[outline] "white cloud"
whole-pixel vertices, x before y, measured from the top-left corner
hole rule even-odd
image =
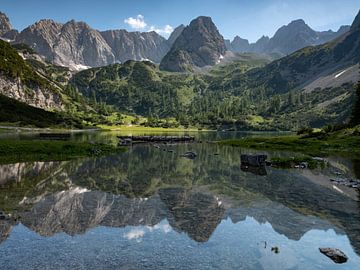
[[[174,29],[173,28],[173,27],[169,25],[166,25],[162,28],[158,28],[155,26],[151,26],[149,30],[150,31],[154,31],[159,34],[164,35],[168,35],[172,33]]]
[[[147,25],[144,19],[144,16],[140,14],[135,18],[131,17],[130,17],[124,20],[124,22],[130,26],[131,28],[136,29],[144,29]]]

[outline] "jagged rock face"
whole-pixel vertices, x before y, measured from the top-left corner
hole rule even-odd
[[[57,41],[54,47],[54,63],[58,64],[62,64],[66,66],[78,65],[93,66],[91,67],[102,66],[113,63],[115,62],[115,58],[110,47],[102,37],[99,32],[91,28],[85,22],[76,22],[73,20],[63,26]]]
[[[54,61],[54,46],[56,45],[58,37],[61,31],[63,25],[52,20],[45,19],[47,20],[41,20],[23,30],[17,37],[15,43],[23,43],[28,45],[40,54],[46,57],[50,61]]]
[[[173,45],[177,38],[178,38],[185,28],[186,27],[182,24],[180,25],[173,30],[175,31],[173,31],[168,39],[168,43],[171,47]]]
[[[128,60],[135,60],[139,61],[144,60],[150,60],[154,62],[159,63],[163,57],[169,50],[169,46],[165,38],[159,35],[155,32],[128,32],[125,30],[109,30],[100,33],[104,39],[110,47],[115,57],[115,62],[125,62]]]
[[[56,64],[71,67],[76,70],[77,65],[90,66],[101,66],[113,63],[115,62],[115,58],[109,46],[98,32],[89,27],[86,23],[71,21],[63,25],[50,20],[42,20],[27,28],[20,33],[16,39],[16,43],[24,43],[28,45],[40,54],[46,57],[50,61]]]
[[[117,62],[124,62],[128,60],[149,60],[159,63],[163,57],[169,50],[170,46],[167,40],[155,32],[128,32],[124,30],[112,30],[100,32],[91,28],[90,26],[83,22],[70,21],[65,24],[57,23],[51,20],[42,20],[24,29],[20,34],[11,36],[16,36],[15,43],[24,43],[28,45],[48,60],[55,64],[69,67],[74,70],[81,69],[85,67],[96,67],[108,65]]]
[[[0,12],[0,36],[2,36],[11,30],[12,30],[12,28],[9,18],[4,13]]]
[[[9,79],[4,77],[5,76],[0,76],[0,93],[6,96],[28,104],[28,105],[43,109],[52,109],[63,110],[63,103],[60,95],[49,89],[43,88],[36,86],[34,88],[30,89],[23,84],[20,80]]]
[[[160,68],[164,70],[177,72],[185,71],[194,67],[199,67],[212,66],[218,63],[223,55],[225,54],[226,48],[224,40],[216,27],[210,17],[204,17],[202,16],[192,21],[189,26],[186,27],[174,43],[170,51],[161,62]]]
[[[231,45],[232,51],[236,52],[240,52],[240,53],[244,52],[248,52],[250,48],[250,46],[249,41],[238,36],[237,35],[231,43]]]

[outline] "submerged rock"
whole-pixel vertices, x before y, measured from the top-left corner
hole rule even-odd
[[[194,159],[198,156],[197,155],[195,152],[189,151],[180,156],[185,157],[190,159]]]
[[[328,257],[336,263],[343,263],[347,262],[348,258],[341,250],[333,248],[319,248],[320,252]]]

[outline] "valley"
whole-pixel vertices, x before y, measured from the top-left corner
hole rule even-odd
[[[360,10],[355,0],[341,2],[320,0],[315,3],[290,1],[193,1],[188,3],[155,1],[91,1],[31,2],[16,0],[0,4],[0,269],[25,269],[246,269],[358,269],[360,261]]]

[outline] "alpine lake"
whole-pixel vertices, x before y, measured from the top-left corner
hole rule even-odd
[[[290,157],[295,153],[258,151],[218,145],[216,140],[260,135],[255,133],[217,132],[190,132],[201,142],[174,144],[141,144],[128,147],[126,152],[101,157],[83,158],[69,161],[33,162],[0,165],[0,269],[245,269],[360,269],[360,206],[358,190],[335,184],[329,180],[337,177],[360,178],[360,164],[339,156],[327,157],[325,165],[313,170],[305,169],[279,169],[268,166],[263,170],[245,170],[241,168],[240,154],[266,154],[270,157]],[[130,135],[118,132],[73,133],[70,140],[81,141],[99,141],[111,144],[118,144],[117,135]],[[344,252],[349,259],[346,263],[336,264],[318,250],[323,247],[337,248]],[[9,137],[21,140],[37,134],[4,134],[0,138]],[[193,160],[180,156],[188,150],[198,154]],[[182,135],[185,133],[171,133],[170,135]]]

